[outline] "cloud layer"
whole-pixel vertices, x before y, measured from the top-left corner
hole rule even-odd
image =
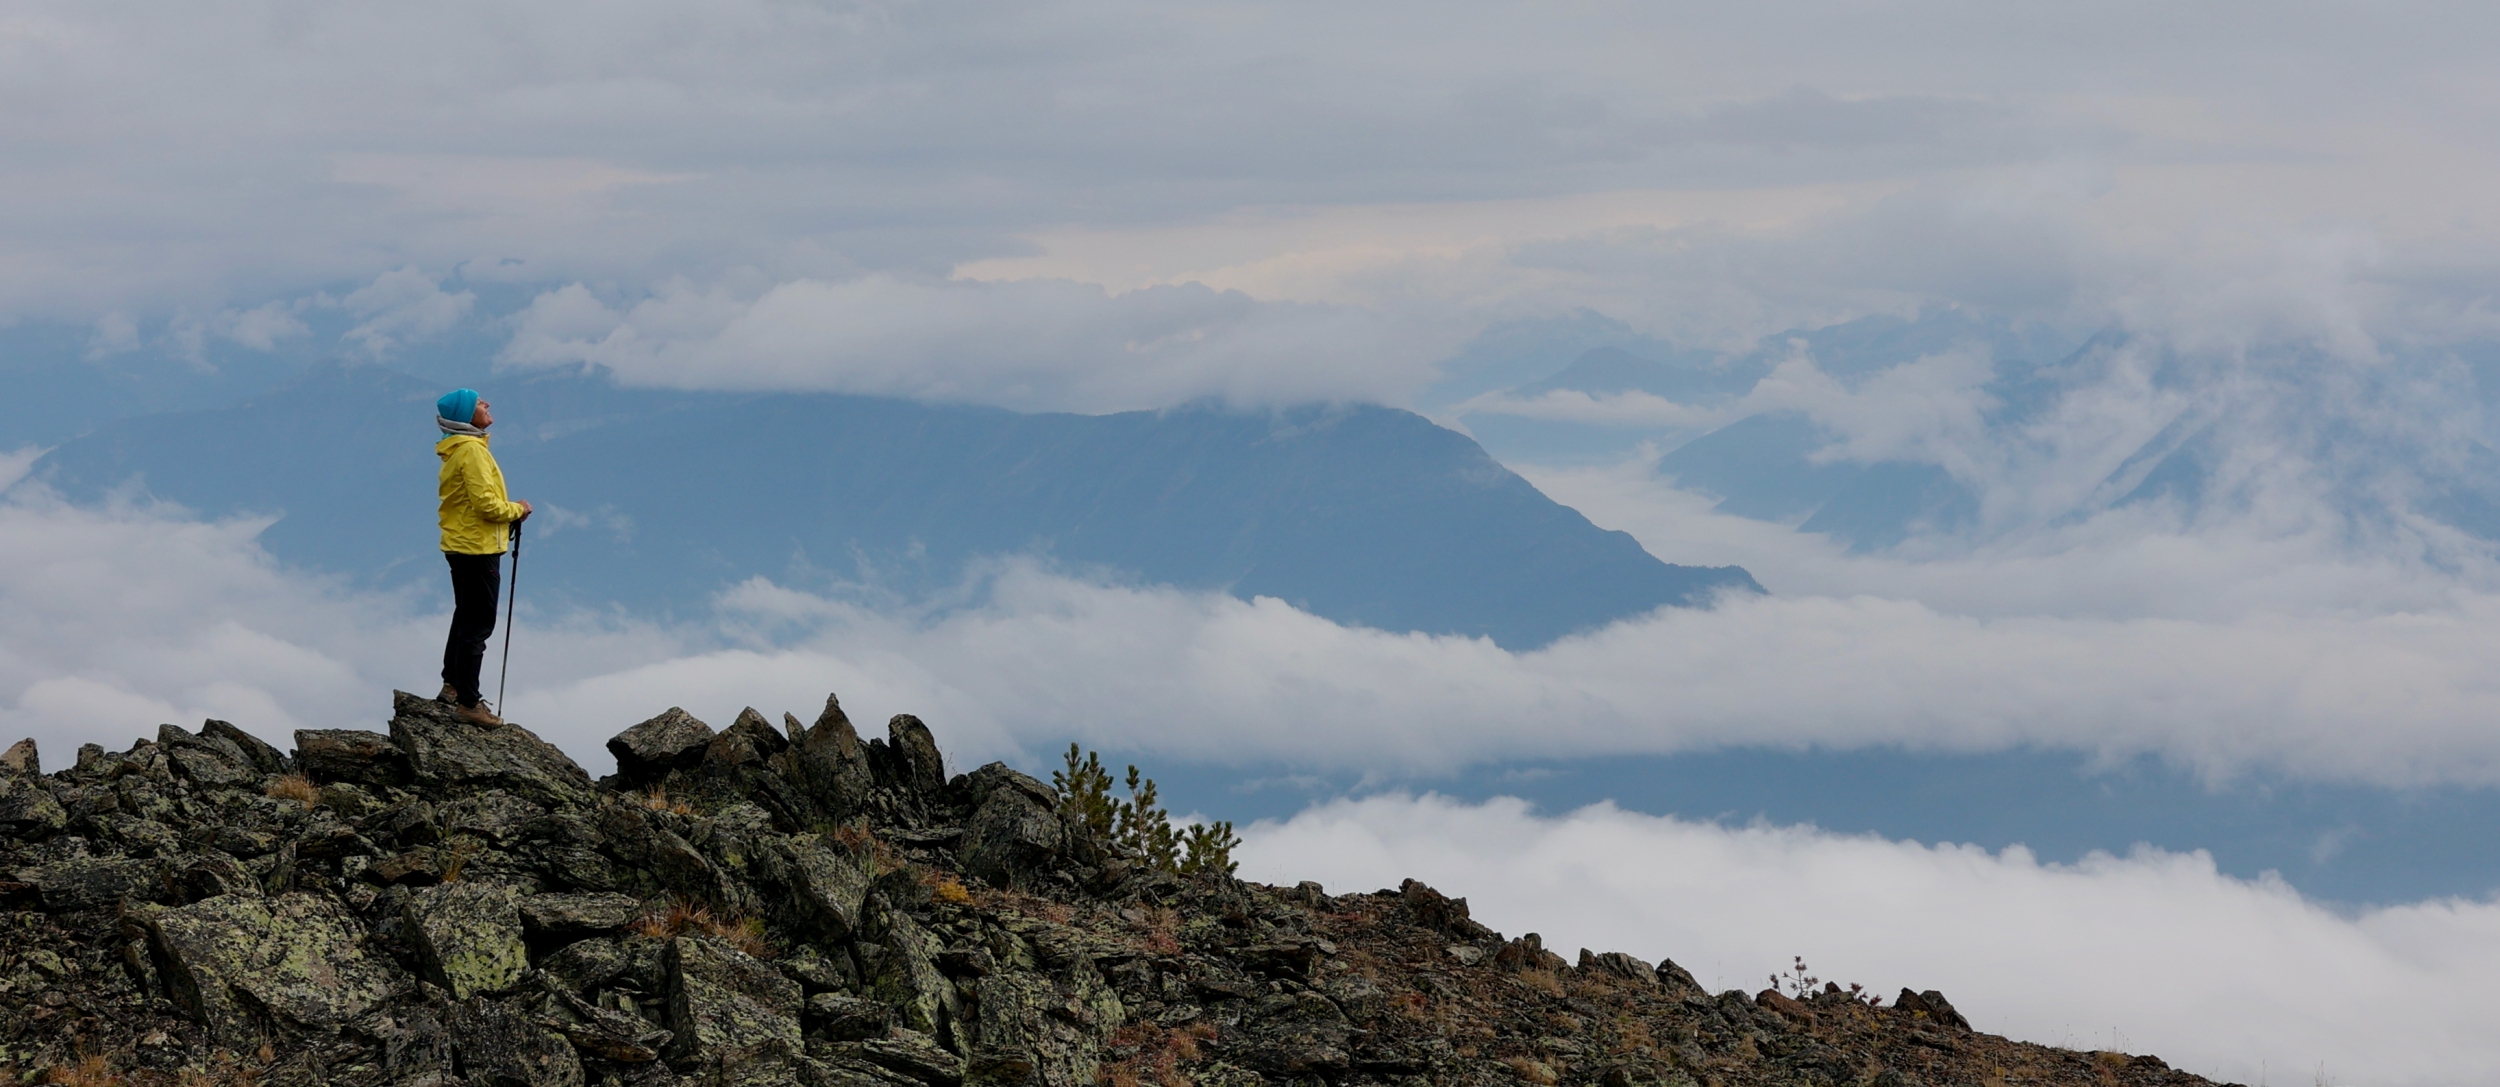
[[[1676,960],[1709,987],[1757,991],[1799,955],[1821,976],[1889,995],[1901,988],[1942,990],[1981,1030],[2069,1048],[2158,1053],[2182,1069],[2228,1081],[2454,1085],[2487,1082],[2500,1073],[2500,1044],[2484,1027],[2488,1010],[2469,994],[2500,964],[2500,902],[2443,900],[2341,915],[2308,902],[2280,882],[2222,877],[2205,855],[2141,850],[2122,858],[2098,853],[2072,865],[2042,864],[2018,847],[1995,854],[1974,847],[1831,835],[1806,827],[1730,827],[1627,813],[1602,804],[1559,816],[1537,813],[1510,799],[1468,805],[1433,796],[1386,796],[1321,805],[1282,823],[1262,823],[1245,832],[1243,877],[1273,881],[1320,880],[1333,893],[1361,892],[1411,876],[1468,899],[1474,916],[1509,935],[1535,930],[1568,957],[1577,946]]]

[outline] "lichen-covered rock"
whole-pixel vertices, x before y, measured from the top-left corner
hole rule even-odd
[[[39,751],[36,743],[31,737],[19,740],[4,751],[0,751],[0,774],[24,776],[37,776],[41,774]]]
[[[864,809],[875,785],[865,748],[835,696],[829,694],[824,708],[814,724],[795,737],[794,745],[777,760],[786,765],[818,819],[837,821],[851,817]]]
[[[1306,991],[1276,994],[1260,1000],[1244,1017],[1245,1035],[1230,1042],[1237,1062],[1273,1076],[1331,1075],[1345,1071],[1352,1059],[1347,1046],[1353,1030],[1339,1009],[1323,995]]]
[[[834,992],[820,992],[809,997],[806,1006],[806,1021],[817,1035],[836,1041],[855,1041],[885,1036],[892,1025],[893,1013],[891,1008],[883,1003]]]
[[[40,777],[0,773],[0,835],[22,838],[41,838],[67,826],[68,814]]]
[[[629,786],[645,785],[662,780],[673,770],[690,769],[699,762],[715,735],[713,728],[678,707],[672,707],[661,714],[629,728],[607,741],[606,746],[617,762],[619,779]]]
[[[924,797],[934,797],[946,784],[943,756],[927,726],[916,715],[900,714],[891,718],[888,725],[888,749],[895,765],[894,786]]]
[[[963,862],[967,874],[999,887],[1022,887],[1051,864],[1063,844],[1065,832],[1053,808],[1056,796],[1037,781],[994,762],[971,774],[971,787],[980,800],[965,832]]]
[[[580,1087],[584,1082],[583,1068],[573,1046],[564,1035],[544,1028],[512,1002],[480,1001],[454,1006],[449,1017],[453,1043],[461,1070],[472,1087]]]
[[[712,739],[702,755],[703,764],[714,767],[759,766],[790,747],[790,740],[751,706],[740,713],[731,726]]]
[[[590,938],[574,942],[539,961],[538,968],[565,987],[576,992],[588,992],[604,986],[627,970],[629,957],[614,939]]]
[[[953,984],[935,965],[943,946],[907,913],[897,910],[872,907],[869,932],[873,941],[862,958],[875,958],[874,966],[864,965],[866,994],[895,1008],[901,1026],[942,1038],[949,1037],[958,1009],[958,997]]]
[[[666,967],[669,1028],[675,1033],[666,1055],[672,1067],[704,1084],[775,1084],[788,1082],[803,1055],[801,988],[767,964],[717,942],[682,936],[669,944]]]
[[[158,902],[170,898],[174,889],[167,865],[161,860],[130,858],[102,858],[80,857],[17,871],[17,879],[37,889],[46,908],[56,910],[78,910],[111,906],[125,901]]]
[[[612,893],[550,893],[527,896],[519,904],[522,922],[529,932],[556,937],[573,937],[598,933],[612,933],[631,923],[643,910],[641,901],[632,896]]]
[[[854,855],[827,846],[821,838],[808,834],[787,839],[790,904],[823,939],[839,943],[848,940],[858,927],[871,878],[866,866]]]
[[[529,968],[519,910],[521,895],[511,886],[458,882],[426,888],[411,897],[403,915],[429,980],[451,992],[456,1000],[509,991]]]
[[[915,1031],[897,1031],[886,1037],[864,1039],[859,1043],[862,1056],[869,1062],[934,1087],[955,1087],[963,1081],[963,1062],[926,1035]]]
[[[342,729],[307,729],[294,732],[296,767],[316,782],[347,781],[373,785],[405,784],[410,778],[406,755],[388,736],[364,730]]]
[[[457,718],[447,704],[403,692],[394,692],[396,712],[390,724],[392,741],[406,754],[414,783],[424,789],[461,791],[498,789],[543,805],[581,805],[593,797],[593,784],[587,774],[561,751],[516,724],[485,730]]]
[[[205,739],[228,744],[241,753],[256,772],[264,775],[283,773],[291,766],[285,755],[270,744],[226,721],[210,719],[204,722],[200,735]]]
[[[268,900],[228,894],[176,908],[140,908],[131,915],[147,934],[170,994],[222,1044],[241,1049],[272,1033],[331,1031],[365,1013],[388,994],[388,978],[380,966],[366,955],[353,920],[332,900],[308,893],[290,893]]]
[[[980,1087],[1006,1087],[1010,1085],[1041,1085],[1045,1087],[1084,1087],[1099,1081],[1100,1064],[1097,1032],[1083,1028],[1065,1012],[1070,1002],[1047,977],[1022,972],[981,977],[976,983],[978,1016],[965,1033],[965,1082]]]

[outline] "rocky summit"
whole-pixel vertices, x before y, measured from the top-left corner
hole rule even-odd
[[[169,725],[121,754],[88,744],[72,766],[46,775],[31,741],[0,755],[0,1066],[17,1083],[460,1085],[491,1087],[696,1084],[837,1087],[1334,1084],[1959,1085],[2204,1083],[2153,1058],[2047,1048],[1977,1033],[1939,992],[1904,992],[1887,1004],[1830,986],[1709,994],[1676,964],[1583,950],[1569,962],[1529,934],[1510,940],[1471,919],[1465,902],[1416,883],[1354,895],[1241,881],[1212,865],[1190,874],[1123,846],[1052,786],[997,763],[951,777],[929,728],[905,715],[865,742],[832,698],[811,724],[747,711],[722,731],[673,709],[611,739],[619,773],[599,781],[521,726],[481,731],[431,700],[400,693],[388,732],[301,730],[289,755],[219,720],[194,733]]]

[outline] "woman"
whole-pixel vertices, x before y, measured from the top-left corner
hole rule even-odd
[[[438,399],[437,425],[442,433],[435,450],[442,462],[438,478],[441,547],[449,564],[456,603],[444,655],[442,701],[453,703],[457,716],[488,729],[504,724],[493,708],[484,704],[479,690],[482,662],[495,625],[503,554],[509,545],[511,525],[531,515],[530,502],[509,500],[503,476],[489,449],[486,431],[493,421],[490,405],[473,390],[463,387]]]

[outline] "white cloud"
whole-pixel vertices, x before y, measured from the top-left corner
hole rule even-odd
[[[372,355],[383,355],[407,342],[427,338],[449,330],[467,314],[477,299],[473,291],[446,292],[435,279],[411,265],[381,274],[337,302],[360,321],[345,334]]]
[[[924,282],[875,275],[843,281],[802,280],[775,284],[754,297],[680,282],[620,312],[578,284],[542,294],[520,316],[503,361],[526,368],[596,364],[626,383],[683,387],[799,389],[988,403],[1024,409],[1102,411],[1155,407],[1209,397],[1242,404],[1390,398],[1430,377],[1429,363],[1456,346],[1451,332],[1349,306],[1268,302],[1197,286],[1150,287],[1114,294],[1092,285],[1046,280],[1012,282]]]
[[[2281,882],[2223,877],[2207,856],[2141,849],[2122,858],[2097,853],[2071,865],[2042,864],[2018,846],[2004,851],[1834,835],[1803,827],[1728,827],[1629,813],[1602,804],[1564,815],[1541,815],[1510,799],[1471,805],[1437,797],[1385,796],[1318,806],[1287,821],[1249,827],[1238,856],[1244,878],[1287,882],[1317,878],[1334,893],[1361,892],[1411,876],[1468,899],[1474,916],[1509,935],[1536,930],[1567,956],[1578,946],[1678,961],[1710,987],[1758,990],[1799,955],[1824,979],[1862,983],[1887,998],[1901,988],[1942,990],[1979,1029],[2051,1045],[2155,1053],[2189,1071],[2226,1080],[2427,1085],[2487,1084],[2500,1074],[2500,1037],[2486,1029],[2489,1006],[2471,996],[2500,964],[2500,902],[2441,900],[2341,914],[2304,900]]]

